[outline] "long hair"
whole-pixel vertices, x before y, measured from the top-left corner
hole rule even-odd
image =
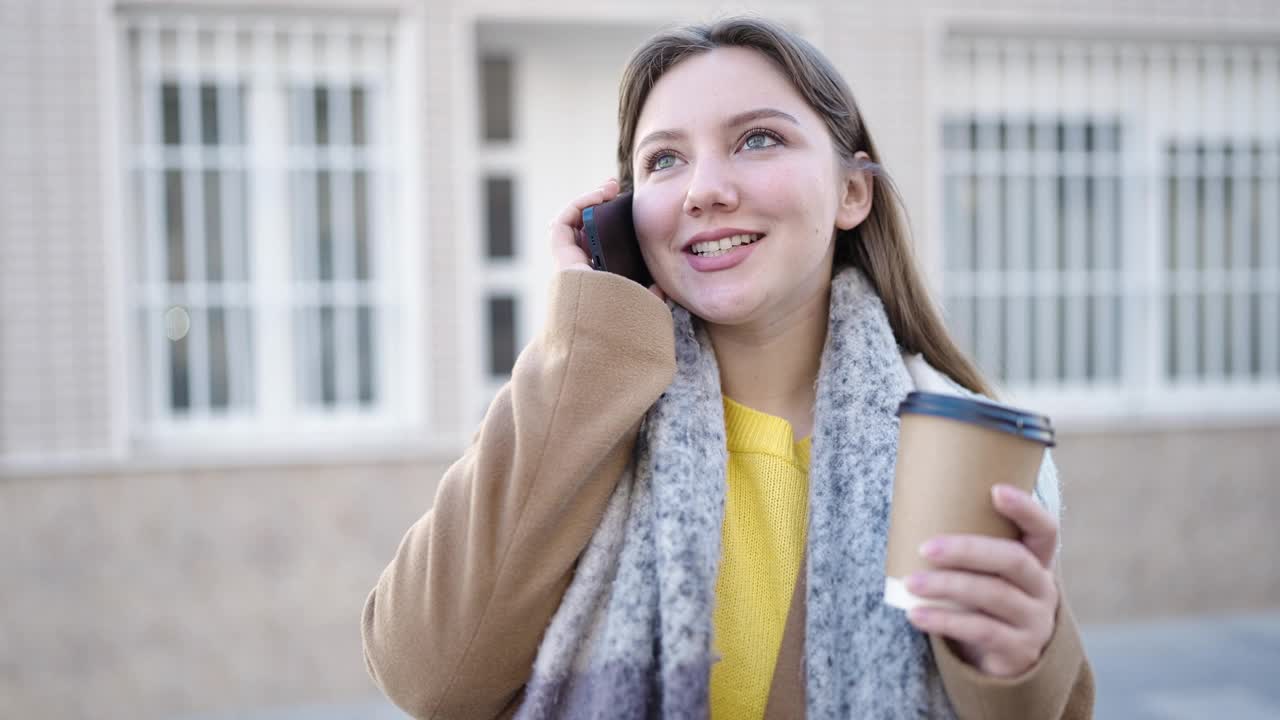
[[[825,123],[842,161],[849,167],[870,170],[875,174],[871,210],[863,222],[852,229],[837,233],[833,271],[851,265],[860,269],[869,279],[881,299],[898,344],[908,353],[921,353],[931,365],[974,392],[995,396],[975,365],[952,340],[919,272],[900,197],[880,163],[879,155],[846,82],[825,57],[807,41],[775,23],[755,17],[731,17],[709,24],[685,25],[658,33],[632,55],[621,79],[618,115],[619,133],[617,152],[618,176],[622,191],[633,189],[632,165],[636,126],[647,97],[660,77],[683,59],[721,47],[753,48],[775,63]],[[860,164],[854,158],[859,151],[866,152],[872,162]]]

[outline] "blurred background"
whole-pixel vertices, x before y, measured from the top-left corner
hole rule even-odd
[[[460,452],[545,311],[545,225],[570,199],[613,174],[617,83],[628,54],[654,29],[749,10],[782,22],[817,44],[847,77],[910,211],[919,251],[952,330],[1014,402],[1052,414],[1060,429],[1065,584],[1096,664],[1100,718],[1280,718],[1280,346],[1280,5],[1273,0],[921,0],[770,3],[464,0],[0,0],[0,626],[0,718],[399,718],[366,677],[358,625],[364,599],[410,524],[430,506],[438,478]]]

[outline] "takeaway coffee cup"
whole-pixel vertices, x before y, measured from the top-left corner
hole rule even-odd
[[[921,604],[947,604],[914,596],[906,590],[905,579],[914,572],[932,568],[918,553],[920,544],[940,534],[978,534],[1008,538],[1018,538],[1018,528],[994,509],[990,491],[995,484],[1008,484],[1032,492],[1046,448],[1054,446],[1054,432],[1049,418],[994,403],[938,393],[913,392],[899,405],[900,432],[886,561],[885,603],[906,610]]]

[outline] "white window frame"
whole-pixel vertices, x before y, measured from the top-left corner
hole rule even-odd
[[[1133,327],[1145,329],[1145,334],[1130,332],[1123,339],[1121,382],[1102,385],[1084,383],[1000,388],[1008,400],[1049,413],[1072,428],[1111,427],[1118,421],[1138,420],[1145,426],[1213,422],[1250,422],[1280,418],[1280,375],[1276,374],[1275,332],[1268,338],[1270,353],[1263,356],[1264,374],[1270,367],[1271,379],[1240,381],[1170,382],[1163,377],[1163,356],[1166,330],[1162,297],[1170,286],[1161,245],[1167,240],[1163,219],[1161,154],[1177,130],[1189,130],[1206,139],[1256,136],[1263,129],[1242,125],[1237,118],[1207,113],[1192,128],[1170,128],[1166,108],[1168,96],[1148,96],[1139,113],[1132,110],[1134,99],[1120,97],[1120,83],[1068,83],[1060,89],[1068,98],[1055,97],[1058,88],[1034,84],[1012,64],[1003,65],[1005,88],[988,75],[975,76],[975,86],[959,87],[946,74],[947,50],[956,40],[1029,46],[1037,42],[1063,42],[1090,53],[1100,44],[1116,52],[1122,77],[1132,84],[1140,67],[1136,61],[1147,47],[1169,47],[1183,53],[1194,41],[1152,37],[1150,28],[1135,23],[1130,34],[1119,34],[1113,26],[1102,39],[1086,28],[1063,39],[1064,29],[1046,30],[1043,18],[992,20],[935,16],[930,31],[928,152],[931,183],[929,191],[934,242],[928,246],[929,270],[943,294],[958,281],[945,271],[944,152],[939,141],[944,120],[965,110],[987,117],[1056,113],[1059,107],[1080,108],[1078,117],[1106,121],[1116,116],[1108,114],[1122,107],[1122,174],[1141,180],[1123,185],[1125,232],[1121,276],[1110,281],[1125,283],[1124,309]],[[1280,101],[1273,92],[1257,113],[1280,127]],[[1275,299],[1280,276],[1255,271],[1254,282]],[[1280,236],[1280,229],[1272,219],[1262,238]],[[1271,68],[1277,67],[1275,51],[1262,48]],[[1228,55],[1239,51],[1228,40],[1218,42]],[[1257,34],[1242,37],[1252,49],[1258,46]],[[1013,83],[1023,83],[1021,95],[1006,90]],[[1009,278],[974,278],[977,285]],[[1058,282],[1059,278],[1032,278],[1032,282]],[[1275,249],[1264,248],[1275,268]],[[1229,279],[1206,277],[1201,282],[1225,282]],[[1271,182],[1276,182],[1274,166],[1266,171]]]
[[[479,417],[509,378],[489,374],[492,349],[489,307],[490,297],[509,296],[515,300],[514,325],[516,355],[531,340],[535,325],[534,312],[538,304],[538,295],[546,292],[546,285],[539,271],[541,267],[531,253],[530,238],[526,237],[525,206],[527,165],[524,161],[527,134],[522,115],[525,99],[522,92],[527,83],[523,75],[527,68],[515,42],[510,43],[490,32],[478,41],[470,62],[477,69],[486,56],[504,57],[511,62],[511,139],[506,141],[488,141],[483,134],[483,115],[477,112],[474,124],[464,129],[475,142],[479,199],[476,224],[478,241],[468,250],[473,256],[477,271],[472,286],[474,294],[471,304],[479,321],[477,343],[480,362],[476,364],[473,385],[480,388],[480,405],[472,408],[469,417]],[[513,255],[508,258],[488,258],[488,239],[484,234],[487,196],[484,184],[488,177],[507,177],[513,181],[512,210]],[[477,98],[484,98],[483,76],[477,72],[474,91]]]
[[[278,16],[250,11],[235,14],[127,8],[113,16],[118,55],[120,172],[125,208],[121,222],[122,305],[128,409],[130,451],[150,458],[306,450],[353,450],[406,445],[420,440],[426,404],[419,317],[425,274],[421,264],[421,185],[415,165],[418,138],[412,100],[419,94],[417,29],[410,20],[387,13],[337,12],[320,17]],[[250,139],[244,158],[254,195],[248,217],[251,276],[246,300],[253,314],[254,406],[242,413],[197,412],[177,418],[143,399],[163,395],[167,386],[145,370],[143,333],[163,332],[163,320],[150,311],[144,328],[138,321],[144,287],[134,273],[150,230],[135,211],[136,173],[166,149],[163,145],[139,148],[135,116],[157,106],[161,83],[175,78],[182,82],[240,82],[252,98],[244,120]],[[381,112],[371,108],[369,164],[382,172],[370,172],[370,255],[376,343],[376,401],[371,407],[311,408],[295,395],[292,265],[289,244],[266,242],[261,238],[290,238],[288,115],[284,112],[290,85],[338,87],[358,82],[384,105]],[[154,46],[161,27],[189,34],[210,28],[217,34],[215,60],[196,63],[180,40],[176,58],[133,57],[131,34],[135,29]],[[328,53],[322,59],[291,51],[279,62],[279,34],[295,37],[310,33],[345,39],[358,33],[381,58]],[[253,38],[248,58],[234,44],[241,33]],[[351,288],[334,287],[335,296],[351,296]],[[141,81],[140,96],[133,95],[135,73]],[[154,124],[148,137],[164,142]]]

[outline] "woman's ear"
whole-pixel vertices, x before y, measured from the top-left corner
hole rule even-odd
[[[840,190],[835,224],[839,230],[850,230],[862,223],[871,210],[874,185],[874,177],[867,167],[871,162],[869,155],[860,150],[855,156],[854,166],[851,168],[841,162],[840,178],[843,182]]]

